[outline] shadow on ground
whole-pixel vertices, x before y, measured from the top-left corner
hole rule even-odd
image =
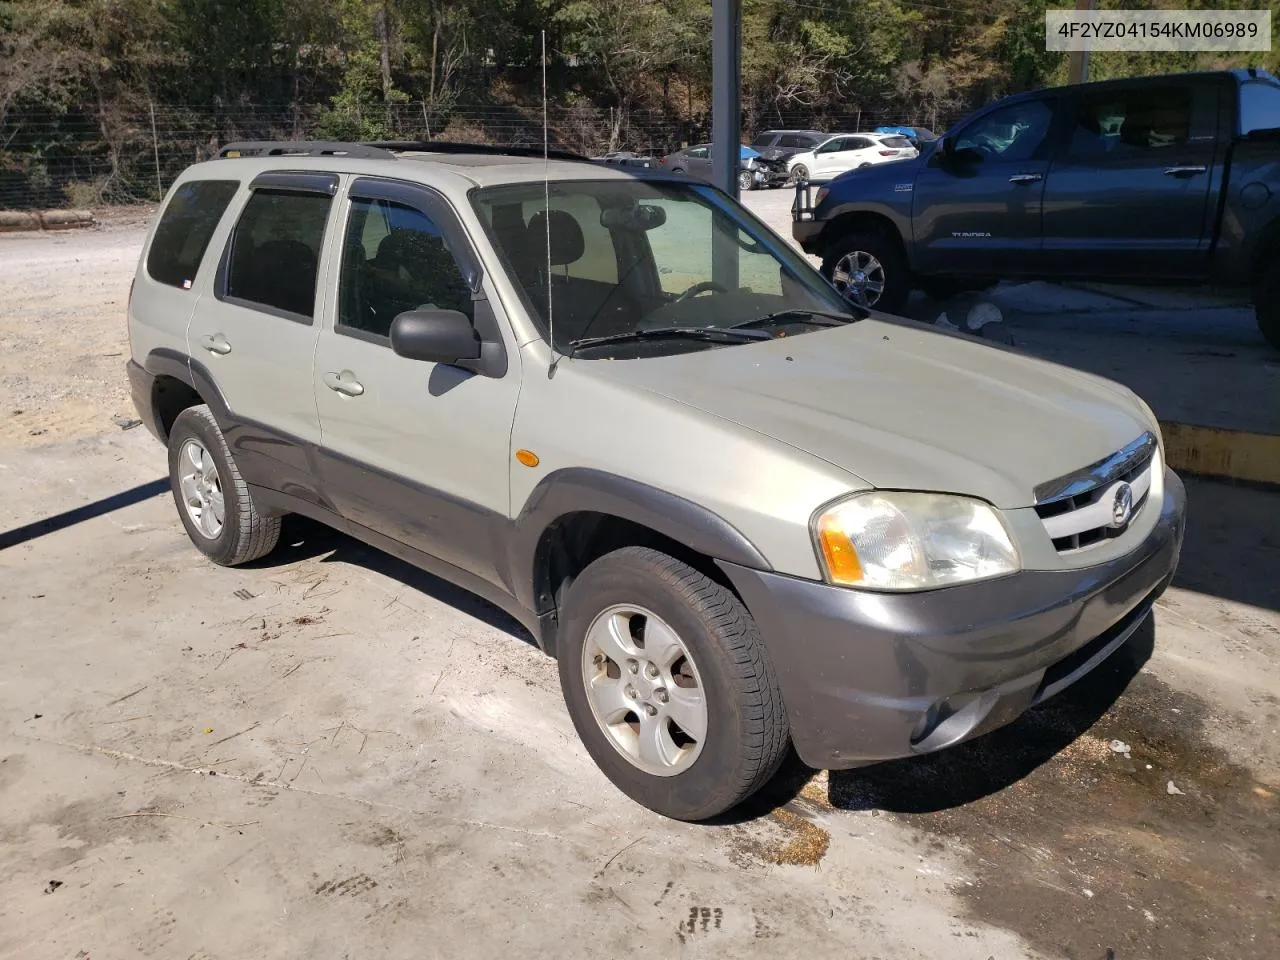
[[[292,513],[284,518],[279,546],[271,554],[245,567],[267,569],[281,567],[319,557],[325,563],[346,563],[376,572],[448,605],[520,640],[536,646],[536,641],[526,628],[504,611],[479,596],[363,543],[355,538],[319,522]]]

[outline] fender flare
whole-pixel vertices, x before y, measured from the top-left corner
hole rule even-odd
[[[739,529],[705,507],[680,496],[628,478],[589,468],[567,468],[555,471],[541,480],[531,493],[515,522],[510,554],[512,583],[519,599],[532,610],[542,611],[550,598],[537,596],[536,572],[540,558],[537,554],[545,533],[562,518],[573,513],[588,512],[609,515],[641,525],[706,556],[759,570],[773,570],[763,554]]]

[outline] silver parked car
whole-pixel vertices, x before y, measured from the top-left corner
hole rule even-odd
[[[1166,466],[1157,421],[1139,397],[1116,383],[849,304],[794,249],[721,191],[690,178],[496,150],[431,144],[237,144],[180,175],[147,235],[128,307],[133,398],[148,427],[167,447],[176,510],[193,544],[216,564],[240,564],[270,553],[288,512],[318,519],[477,593],[518,618],[558,664],[564,699],[583,744],[610,780],[633,799],[669,817],[701,821],[735,806],[771,778],[790,743],[808,765],[843,768],[936,751],[999,727],[1079,679],[1127,641],[1172,578],[1183,538],[1184,487]]]

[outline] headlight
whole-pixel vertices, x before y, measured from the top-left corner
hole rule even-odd
[[[839,585],[884,590],[919,590],[1001,576],[1020,570],[1020,559],[999,513],[984,502],[960,496],[917,492],[871,492],[854,496],[829,507],[816,516],[813,533],[828,581]]]

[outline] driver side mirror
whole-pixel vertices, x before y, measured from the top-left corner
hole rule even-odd
[[[448,364],[466,360],[478,360],[481,356],[481,340],[471,322],[465,315],[458,311],[437,309],[421,309],[402,313],[395,317],[390,328],[390,343],[394,353],[408,359]]]

